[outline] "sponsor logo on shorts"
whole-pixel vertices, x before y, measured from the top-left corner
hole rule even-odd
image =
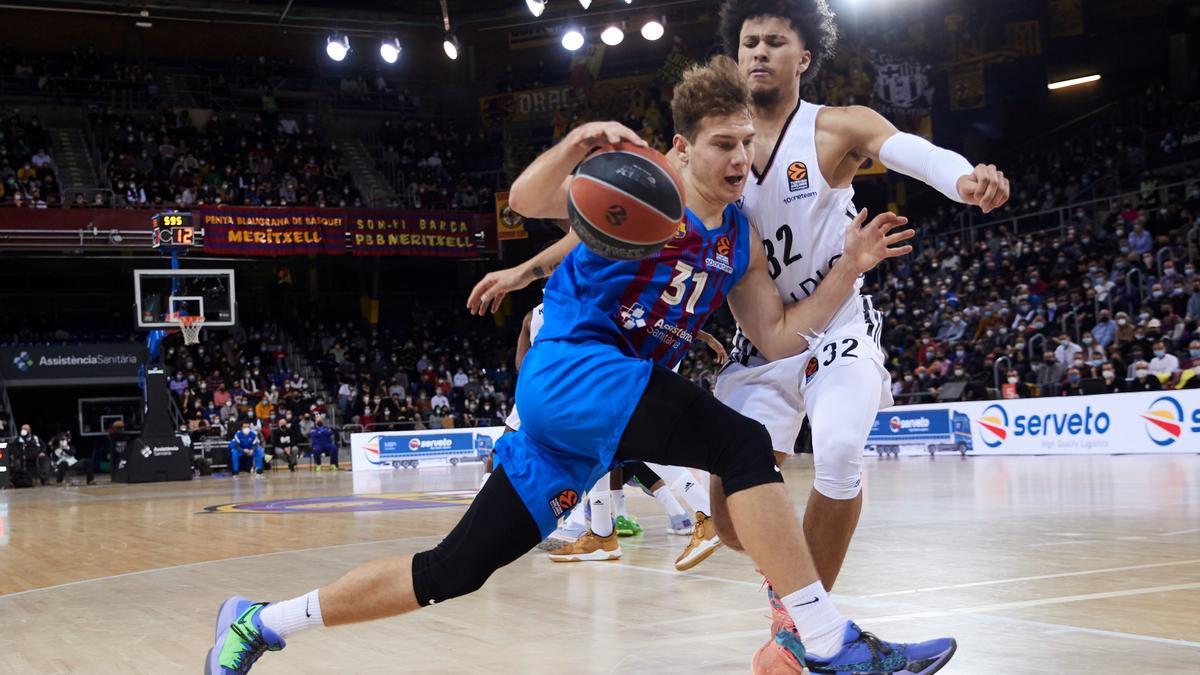
[[[579,502],[579,497],[576,491],[569,489],[564,489],[555,497],[549,501],[550,508],[556,518],[571,510]]]
[[[809,189],[809,179],[807,166],[802,161],[794,161],[787,167],[787,179],[790,192],[799,192]]]

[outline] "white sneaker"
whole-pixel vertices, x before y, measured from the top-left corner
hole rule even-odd
[[[668,534],[685,536],[693,534],[694,528],[694,521],[686,515],[681,514],[676,516],[671,516],[667,529]]]

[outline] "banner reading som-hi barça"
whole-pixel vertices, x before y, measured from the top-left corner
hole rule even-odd
[[[451,211],[387,211],[359,212],[347,225],[347,236],[354,255],[396,255],[454,257],[470,257],[476,255],[488,228],[494,226],[495,216],[490,213]]]
[[[322,254],[340,255],[345,253],[347,243],[346,234],[351,214],[344,210],[322,209],[287,209],[243,207],[196,208],[197,223],[204,229],[204,252],[225,255],[273,256]]]

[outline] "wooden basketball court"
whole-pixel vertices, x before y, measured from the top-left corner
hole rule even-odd
[[[908,458],[866,461],[866,508],[835,596],[845,614],[888,639],[909,640],[952,634],[961,646],[945,673],[1196,673],[1200,647],[1200,456]],[[182,483],[45,488],[0,493],[0,673],[201,673],[219,601],[236,592],[258,600],[292,597],[330,580],[359,562],[429,548],[457,520],[477,483],[480,467],[473,465],[386,474],[275,473],[266,480],[211,478]],[[665,534],[665,518],[655,501],[630,491],[629,505],[648,533],[622,542],[623,559],[604,563],[554,564],[537,551],[499,572],[480,593],[392,620],[296,635],[285,652],[264,656],[255,673],[745,673],[752,652],[767,638],[767,609],[759,578],[747,558],[724,549],[689,573],[676,573],[671,565],[686,539]],[[811,461],[802,457],[785,470],[796,504],[802,504],[811,480]]]

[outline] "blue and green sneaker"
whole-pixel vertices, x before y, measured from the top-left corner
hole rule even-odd
[[[624,537],[635,536],[643,532],[643,528],[632,517],[624,516],[617,516],[615,520],[615,529],[619,537]]]
[[[214,644],[208,653],[204,675],[245,675],[265,651],[280,651],[286,646],[284,640],[261,623],[260,614],[268,603],[253,603],[241,596],[233,596],[222,603],[217,619]]]
[[[852,675],[860,673],[907,675],[931,675],[941,669],[954,655],[957,643],[951,638],[940,638],[919,643],[907,644],[885,642],[870,633],[864,632],[853,622],[847,621],[842,650],[830,658],[821,659],[800,653],[810,672],[815,675]],[[777,636],[776,643],[781,639]]]

